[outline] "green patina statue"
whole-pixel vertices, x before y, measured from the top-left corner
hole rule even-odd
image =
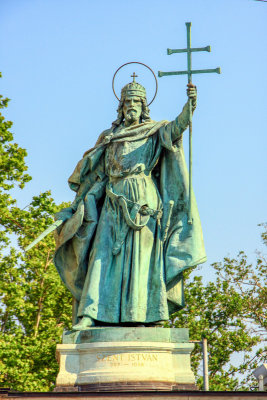
[[[110,129],[104,131],[99,137],[94,148],[86,152],[69,179],[70,188],[78,193],[71,207],[62,210],[55,218],[65,221],[56,231],[56,250],[54,261],[62,280],[78,302],[77,315],[80,321],[73,326],[73,330],[82,330],[95,325],[107,324],[128,325],[148,325],[157,324],[169,319],[169,315],[184,306],[183,285],[183,271],[206,261],[201,226],[194,195],[191,200],[191,216],[193,223],[188,223],[188,200],[189,196],[188,175],[182,145],[182,135],[189,123],[189,103],[191,102],[193,112],[196,106],[196,88],[190,83],[186,92],[190,100],[186,103],[180,115],[172,122],[165,121],[155,122],[150,117],[144,87],[137,83],[134,76],[133,81],[122,88],[117,118]]]

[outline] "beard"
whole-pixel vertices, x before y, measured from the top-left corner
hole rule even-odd
[[[139,121],[140,116],[138,114],[136,110],[129,110],[126,115],[126,119],[129,123],[136,122],[138,119]]]

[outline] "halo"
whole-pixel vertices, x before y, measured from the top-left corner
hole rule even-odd
[[[114,87],[114,83],[116,75],[119,71],[122,68],[127,65],[135,63],[138,64],[142,65],[149,69],[153,75],[155,80],[156,86],[156,88],[154,96],[150,102],[149,101],[148,106],[153,102],[157,94],[158,86],[158,84],[157,79],[155,74],[151,68],[145,64],[140,62],[127,62],[119,67],[114,74],[112,81],[112,86],[113,92],[118,101],[120,101],[119,97],[116,94]]]

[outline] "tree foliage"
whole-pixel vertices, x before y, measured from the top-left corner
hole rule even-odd
[[[58,368],[55,356],[56,343],[60,343],[63,328],[71,328],[71,296],[61,282],[53,263],[54,242],[53,235],[49,235],[41,242],[26,254],[21,250],[53,222],[52,215],[65,205],[56,206],[48,191],[37,197],[35,197],[27,210],[13,209],[13,215],[22,227],[18,235],[19,250],[11,248],[9,254],[3,257],[0,263],[1,278],[0,282],[1,322],[0,345],[0,386],[7,386],[17,390],[38,391],[47,391],[53,388]]]
[[[262,254],[258,253],[256,265],[249,264],[245,252],[240,252],[236,258],[224,258],[223,262],[215,263],[211,266],[216,272],[216,280],[204,284],[201,276],[196,276],[190,281],[188,273],[185,285],[186,307],[171,317],[171,326],[189,328],[191,340],[200,340],[205,336],[209,344],[209,370],[210,390],[249,390],[251,386],[256,386],[256,382],[251,372],[266,360],[266,349],[263,345],[267,327],[266,316],[267,294],[266,286],[267,276],[267,265],[266,260]],[[200,368],[202,356],[200,346],[197,345],[192,355],[192,366],[198,378],[198,384],[203,388],[202,372]],[[266,230],[262,235],[262,239],[266,244]]]
[[[22,189],[24,186],[31,178],[26,172],[28,168],[25,162],[25,158],[27,154],[26,150],[20,147],[14,140],[13,134],[9,131],[12,126],[12,121],[7,121],[0,111],[0,207],[1,211],[0,222],[1,227],[0,234],[0,250],[2,245],[7,245],[9,242],[9,237],[8,233],[12,233],[20,228],[17,224],[17,221],[13,218],[12,213],[10,208],[16,203],[16,200],[11,197],[10,192],[14,187],[15,185]],[[0,95],[0,109],[5,109],[8,105],[9,99]]]
[[[26,172],[27,168],[25,161],[26,151],[14,142],[14,138],[10,130],[12,123],[5,120],[4,116],[0,113],[0,205],[1,209],[0,224],[0,248],[4,253],[0,261],[0,387],[10,387],[16,390],[50,390],[54,384],[58,366],[55,357],[55,351],[56,343],[60,343],[63,327],[70,327],[71,313],[71,295],[63,286],[52,262],[54,247],[53,235],[49,236],[27,254],[23,250],[29,243],[53,222],[53,214],[66,205],[57,206],[51,197],[50,193],[46,192],[34,197],[27,210],[20,209],[17,205],[16,199],[12,198],[11,192],[15,185],[22,189],[31,178]],[[9,99],[0,96],[0,109],[7,107]],[[17,238],[16,248],[11,246]]]

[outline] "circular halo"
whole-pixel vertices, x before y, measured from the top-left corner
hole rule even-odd
[[[112,86],[113,92],[118,101],[120,101],[120,100],[116,94],[114,87],[114,83],[116,75],[120,69],[127,65],[135,63],[138,64],[142,65],[149,69],[152,73],[154,77],[156,85],[156,88],[154,96],[148,105],[149,106],[154,100],[157,94],[158,86],[158,84],[157,79],[155,74],[151,68],[145,64],[140,62],[127,62],[119,67],[114,74],[112,81]]]

